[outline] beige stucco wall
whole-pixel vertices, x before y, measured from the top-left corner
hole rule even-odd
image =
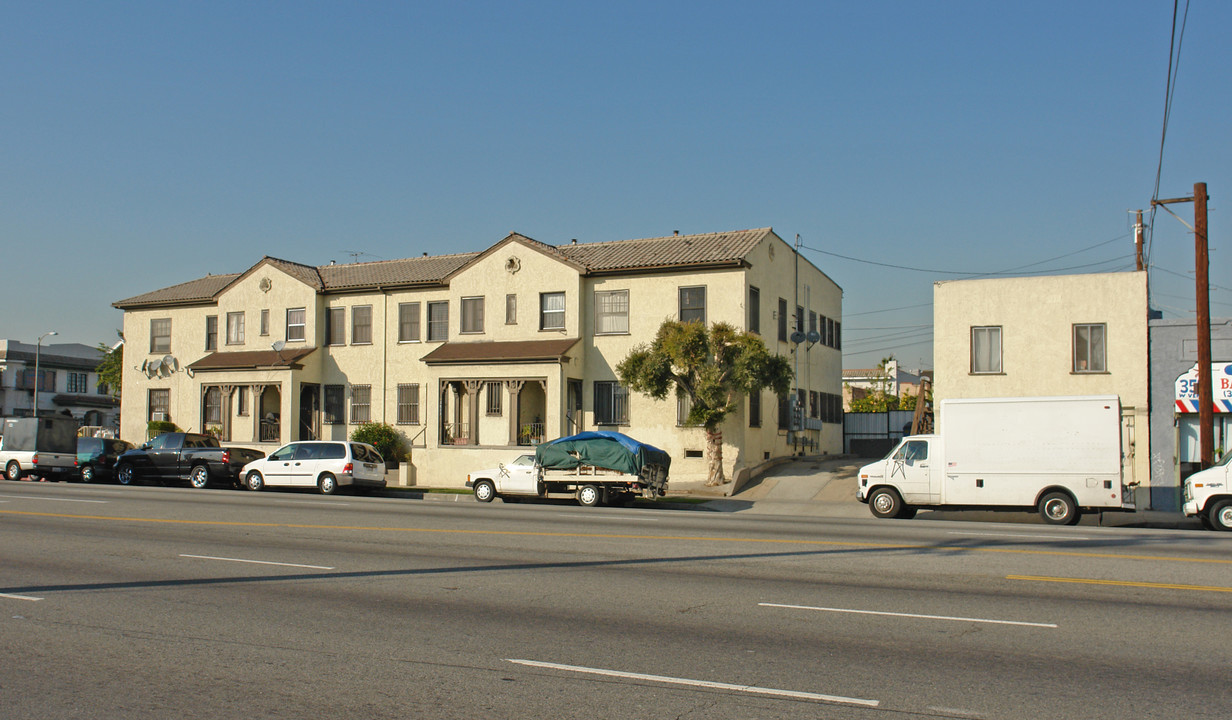
[[[1128,471],[1145,485],[1149,482],[1147,291],[1146,272],[1115,273],[939,282],[934,285],[934,331],[935,399],[980,397],[1059,396],[1113,394],[1120,397],[1124,418]],[[1106,324],[1106,373],[1073,373],[1073,325],[1092,323]],[[977,326],[1000,326],[1002,330],[1002,374],[974,374],[970,372],[971,328]]]

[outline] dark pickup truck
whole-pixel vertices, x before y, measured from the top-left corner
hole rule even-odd
[[[236,485],[242,468],[247,463],[265,456],[263,452],[241,448],[223,448],[213,436],[191,433],[173,432],[160,435],[139,447],[123,453],[116,460],[116,478],[120,484],[129,485],[139,481],[188,481],[193,488],[204,488],[213,481]]]

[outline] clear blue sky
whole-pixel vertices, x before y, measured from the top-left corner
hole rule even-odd
[[[1170,2],[707,2],[687,3],[33,2],[0,0],[0,240],[3,244],[0,336],[29,341],[56,329],[60,340],[93,344],[114,339],[122,320],[112,301],[212,273],[241,272],[266,254],[312,264],[484,249],[512,230],[554,244],[773,226],[844,288],[846,367],[868,367],[892,352],[909,368],[931,367],[932,281],[1017,268],[1058,272],[1130,269],[1133,257],[1128,210],[1149,207],[1158,157],[1173,10]],[[1163,165],[1161,197],[1188,196],[1197,180],[1209,185],[1213,317],[1232,316],[1227,212],[1232,194],[1232,3],[1197,0],[1189,11]],[[1192,236],[1178,221],[1159,213],[1151,252],[1153,301],[1171,318],[1193,311]],[[1192,221],[1191,205],[1175,210]]]

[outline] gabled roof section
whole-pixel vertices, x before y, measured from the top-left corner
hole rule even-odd
[[[217,294],[241,275],[235,274],[213,275],[157,290],[113,303],[114,307],[121,309],[137,309],[148,306],[202,304],[213,302]]]
[[[665,237],[597,243],[564,245],[556,248],[561,254],[595,273],[664,269],[688,266],[736,266],[744,264],[746,256],[766,238],[775,235],[769,227],[756,229],[695,235],[674,235]]]
[[[580,273],[585,273],[587,268],[564,254],[558,248],[533,239],[516,232],[512,232],[504,238],[484,251],[476,254],[464,264],[457,268],[446,277],[447,281],[467,268],[494,254],[501,252],[511,244],[518,244],[535,251],[539,252],[575,269]]]
[[[480,255],[480,252],[448,255],[425,256],[412,258],[340,265],[329,265],[318,268],[327,290],[338,290],[389,286],[429,285],[442,283],[459,269]]]

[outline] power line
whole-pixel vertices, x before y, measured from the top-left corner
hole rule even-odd
[[[1165,100],[1158,162],[1152,198],[1150,215],[1147,230],[1147,238],[1146,259],[1149,264],[1153,242],[1153,230],[1157,209],[1156,202],[1159,198],[1159,194],[1166,137],[1175,90],[1176,78],[1179,71],[1180,59],[1190,0],[1186,1],[1179,37],[1177,33],[1177,16],[1179,0],[1174,0],[1168,67],[1165,89]]]
[[[849,313],[844,315],[844,320],[852,317],[889,312],[926,307],[930,307],[934,304],[931,302],[915,305],[890,308],[879,310],[868,311],[857,313]]]

